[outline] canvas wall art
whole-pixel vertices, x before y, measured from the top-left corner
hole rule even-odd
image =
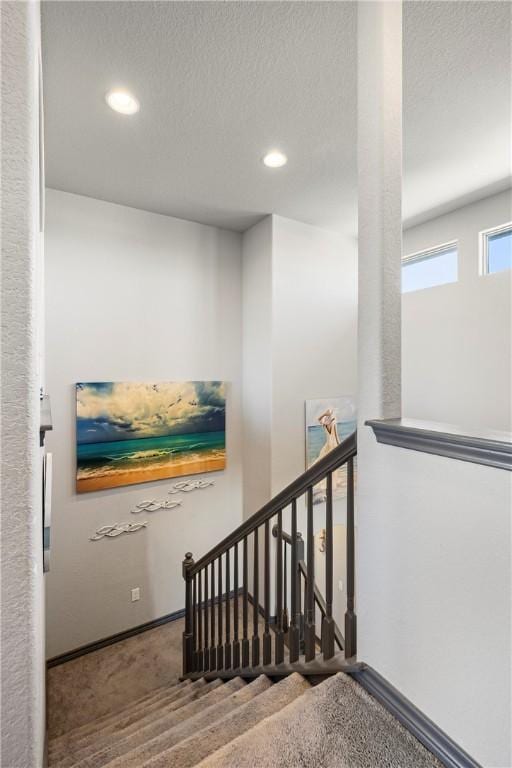
[[[354,400],[351,396],[340,396],[338,397],[306,400],[306,468],[310,467],[334,448],[349,435],[356,430],[357,425],[356,408]],[[335,499],[346,496],[347,480],[346,466],[333,474],[333,487]],[[314,503],[319,503],[325,500],[325,482],[315,487],[314,492]]]
[[[163,479],[221,470],[226,467],[225,420],[225,388],[223,383],[217,381],[197,382],[192,381],[144,383],[120,382],[76,383],[77,492],[88,492]]]

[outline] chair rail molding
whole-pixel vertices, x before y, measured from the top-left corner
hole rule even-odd
[[[486,432],[469,430],[455,425],[409,419],[376,419],[366,421],[365,424],[373,429],[378,442],[403,448],[437,455],[458,460],[481,464],[501,469],[512,471],[512,433],[492,431]]]

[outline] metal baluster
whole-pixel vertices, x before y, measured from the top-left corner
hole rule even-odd
[[[265,625],[263,639],[263,665],[270,664],[272,655],[270,627],[270,521],[266,520],[264,526],[264,616]]]
[[[244,537],[243,544],[243,628],[242,651],[242,667],[249,667],[249,650],[248,627],[248,544],[247,537]]]
[[[208,566],[205,566],[204,571],[204,590],[205,594],[204,603],[204,656],[203,667],[205,671],[209,671],[210,665],[209,638],[209,610],[210,612],[209,603],[208,580]]]
[[[291,507],[291,537],[292,541],[291,548],[291,620],[289,632],[289,654],[290,662],[294,662],[298,661],[300,649],[300,630],[301,612],[300,608],[301,598],[301,582],[298,564],[297,520],[297,504],[294,498]]]
[[[234,610],[233,619],[234,629],[233,652],[233,668],[237,668],[240,667],[240,653],[239,630],[239,586],[238,582],[239,578],[238,547],[238,542],[234,547]]]
[[[212,561],[211,566],[211,625],[210,630],[211,628],[210,661],[210,670],[215,670],[217,667],[216,660],[217,662],[217,657],[215,641],[215,561]]]
[[[192,604],[193,624],[192,628],[193,640],[193,653],[192,657],[193,663],[193,667],[194,671],[197,670],[197,574],[193,576],[192,591]]]
[[[203,626],[202,622],[203,616],[202,593],[202,574],[200,571],[197,575],[198,585],[198,597],[197,616],[198,636],[196,660],[197,660],[196,667],[197,671],[202,671],[204,666],[203,637],[202,630]]]
[[[335,652],[334,643],[335,626],[332,614],[333,592],[333,481],[332,472],[327,475],[326,524],[325,553],[325,585],[326,614],[322,622],[322,632],[321,636],[322,644],[322,652],[325,660],[333,657]]]
[[[314,589],[315,578],[314,559],[315,550],[314,545],[313,504],[313,488],[309,487],[307,491],[307,568],[306,601],[305,612],[306,616],[305,627],[305,661],[312,661],[315,657],[315,612]]]
[[[298,577],[298,608],[299,644],[300,654],[304,655],[305,651],[305,621],[306,599],[306,584],[301,570],[299,568]],[[305,544],[301,532],[297,532],[297,560],[305,563]]]
[[[226,596],[225,605],[225,634],[224,657],[224,666],[227,670],[231,668],[231,611],[230,588],[230,550],[228,549],[225,555],[225,592]]]
[[[184,560],[182,564],[182,573],[185,580],[185,626],[182,639],[183,659],[183,675],[193,671],[193,615],[192,592],[192,579],[190,575],[190,570],[194,563],[192,553],[187,552]]]
[[[223,658],[224,654],[223,641],[223,602],[222,575],[222,554],[218,559],[217,571],[218,579],[218,601],[217,605],[218,609],[218,628],[217,663],[217,669],[222,669],[224,660]]]
[[[277,515],[277,533],[276,582],[276,621],[275,644],[275,663],[280,665],[284,660],[284,645],[283,622],[283,565],[282,558],[283,554],[282,525],[282,511],[280,510]]]
[[[349,658],[353,656],[357,653],[357,619],[354,610],[355,555],[354,503],[354,473],[353,458],[349,458],[347,465],[347,609],[345,615],[345,657]]]
[[[254,552],[253,573],[253,626],[252,649],[252,667],[259,666],[260,662],[259,620],[259,529],[255,529],[253,535]]]
[[[288,557],[287,541],[283,541],[283,611],[282,628],[285,635],[288,633],[289,629],[288,604],[288,592],[287,587],[288,577],[287,575],[288,569],[287,565]]]

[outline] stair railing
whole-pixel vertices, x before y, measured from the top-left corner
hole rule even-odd
[[[355,432],[316,463],[195,563],[191,553],[187,553],[183,562],[183,574],[185,582],[185,629],[183,635],[183,675],[282,664],[285,656],[285,634],[287,630],[290,663],[298,662],[301,654],[301,626],[303,630],[305,663],[316,657],[316,605],[321,611],[321,646],[324,660],[331,659],[335,655],[336,626],[333,616],[333,473],[347,465],[347,601],[344,636],[341,640],[347,660],[356,654],[357,627],[354,606],[354,459],[358,450]],[[315,587],[315,565],[314,518],[324,507],[314,507],[314,487],[321,483],[325,493],[325,602]],[[277,546],[275,555],[276,577],[271,604],[271,521],[275,520],[276,539],[283,541],[283,513],[289,507],[291,520],[290,607],[289,627],[287,625],[287,557],[283,555],[283,546]],[[307,550],[305,562],[297,529],[297,506],[303,496],[306,501],[307,527]],[[304,607],[301,598],[301,578],[305,580]],[[271,618],[271,605],[275,606],[275,619]],[[249,569],[252,577],[250,593]],[[260,606],[260,590],[264,601]]]
[[[303,616],[300,612],[301,606],[302,594],[306,594],[307,590],[308,573],[307,566],[304,557],[304,543],[301,532],[297,532],[296,544],[297,550],[297,571],[295,575],[297,582],[296,588],[298,593],[298,597],[297,606],[299,610],[299,618],[296,624],[302,624],[302,620]],[[316,607],[320,613],[323,621],[328,615],[327,604],[316,582],[314,585],[314,598]],[[286,570],[287,556],[287,545],[292,549],[293,540],[290,534],[282,531],[281,535],[282,543],[284,547],[284,558],[285,568],[284,583],[287,584]],[[334,622],[334,641],[339,650],[344,650],[344,638],[336,622]],[[279,535],[277,525],[274,525],[271,532],[276,539]],[[285,601],[284,616],[283,624],[287,625],[287,610]],[[326,658],[329,658],[329,649],[322,647],[322,641],[320,641],[322,652],[327,654]],[[303,650],[303,626],[300,632],[300,646]],[[286,602],[287,591],[285,590],[285,600]],[[302,586],[304,582],[304,591]]]

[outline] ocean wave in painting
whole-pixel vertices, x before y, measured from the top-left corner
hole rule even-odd
[[[77,457],[77,479],[127,473],[131,471],[149,471],[166,465],[181,464],[185,462],[195,463],[211,459],[220,459],[225,457],[224,432],[210,432],[201,434],[170,436],[104,443],[78,445]]]

